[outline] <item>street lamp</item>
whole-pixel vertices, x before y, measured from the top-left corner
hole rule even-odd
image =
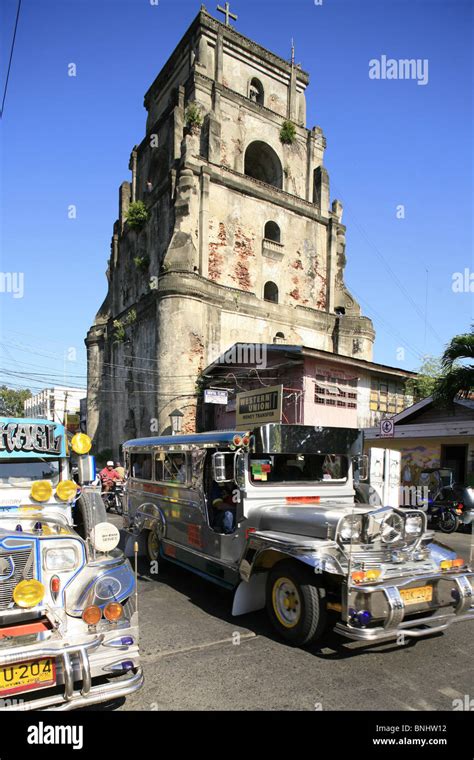
[[[180,410],[176,409],[169,415],[171,421],[172,435],[180,434],[181,430],[182,424],[182,419],[184,415]]]

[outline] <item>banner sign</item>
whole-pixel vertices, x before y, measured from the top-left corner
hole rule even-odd
[[[227,405],[228,401],[228,390],[205,389],[204,394],[204,402],[207,403]]]
[[[243,427],[247,428],[252,425],[268,423],[269,422],[280,423],[282,415],[282,407],[283,385],[269,387],[256,389],[251,391],[238,393],[236,397],[236,427]]]
[[[43,456],[56,457],[65,457],[65,446],[64,427],[59,424],[19,419],[13,420],[6,418],[0,418],[0,457],[30,457],[38,455]]]

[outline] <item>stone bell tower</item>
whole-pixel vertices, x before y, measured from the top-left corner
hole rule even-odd
[[[88,358],[88,427],[99,449],[117,446],[129,437],[163,432],[168,428],[170,412],[177,408],[184,414],[183,431],[194,430],[198,389],[196,385],[201,370],[235,342],[296,344],[371,360],[375,330],[344,285],[345,241],[341,202],[334,200],[330,206],[329,177],[323,162],[325,141],[321,127],[307,128],[305,92],[310,78],[293,60],[286,61],[235,31],[228,21],[217,21],[202,8],[144,97],[147,116],[145,137],[131,152],[131,181],[122,183],[119,194],[119,219],[115,222],[108,271],[108,294],[87,336]],[[130,205],[139,201],[146,206],[146,221],[135,227],[127,217]]]

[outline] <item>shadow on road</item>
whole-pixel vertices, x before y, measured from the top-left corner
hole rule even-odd
[[[213,584],[185,569],[160,559],[158,575],[150,575],[149,564],[145,559],[138,559],[139,581],[147,583],[159,583],[186,597],[190,602],[207,614],[240,628],[244,628],[259,636],[264,637],[280,645],[293,649],[292,645],[282,640],[272,627],[264,610],[235,617],[231,615],[232,603],[232,592]],[[319,642],[303,649],[315,657],[325,660],[341,660],[359,656],[393,652],[415,647],[419,639],[407,639],[406,643],[402,646],[393,641],[376,644],[350,641],[332,630],[337,618],[330,616],[328,629]],[[428,638],[433,638],[443,634],[433,634]]]

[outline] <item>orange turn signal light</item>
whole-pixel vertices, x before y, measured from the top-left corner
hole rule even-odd
[[[463,558],[459,557],[451,560],[444,560],[440,562],[440,570],[445,570],[454,569],[465,566],[465,562]]]
[[[117,602],[110,602],[105,606],[104,611],[104,617],[110,622],[114,622],[120,619],[123,615],[123,608],[121,604]]]
[[[90,605],[83,611],[82,616],[84,622],[88,625],[96,625],[100,620],[102,616],[101,610],[98,606],[94,605]]]
[[[377,581],[381,575],[381,571],[377,569],[372,569],[365,571],[356,571],[351,574],[352,581],[357,584],[369,581]]]

